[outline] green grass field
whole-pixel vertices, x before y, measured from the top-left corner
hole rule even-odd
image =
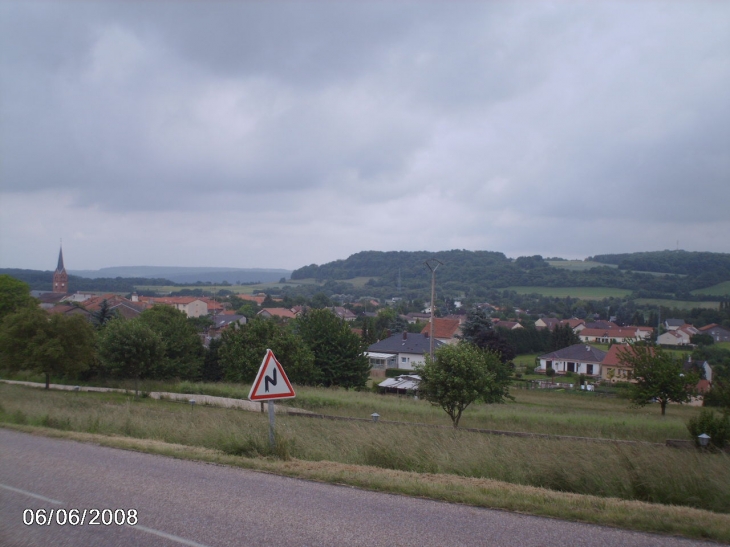
[[[519,294],[539,294],[545,296],[563,298],[567,297],[584,299],[589,300],[598,300],[611,297],[619,298],[623,298],[631,294],[632,291],[624,289],[597,287],[535,287],[514,286],[506,288]]]
[[[690,292],[692,294],[698,295],[721,296],[725,296],[730,295],[730,280],[722,283],[709,287],[702,289],[698,289]]]
[[[0,384],[0,424],[45,434],[187,458],[198,459],[379,490],[631,528],[730,541],[730,455],[674,449],[655,444],[625,444],[486,435],[451,428],[444,412],[424,401],[403,397],[331,389],[298,387],[292,405],[331,415],[367,418],[375,410],[383,417],[377,425],[369,421],[337,421],[277,415],[277,442],[273,450],[268,444],[267,414],[162,401],[118,393],[60,392]],[[516,401],[502,405],[475,405],[466,412],[462,426],[660,442],[669,437],[688,438],[684,422],[699,409],[672,405],[663,419],[658,408],[633,409],[624,401],[581,392],[514,391]],[[247,386],[231,384],[148,384],[144,388],[245,397]],[[383,420],[419,422],[446,427],[422,427],[389,424]]]
[[[251,294],[273,288],[280,288],[285,285],[275,282],[250,285],[202,285],[158,286],[150,286],[144,285],[134,286],[137,291],[156,291],[160,293],[165,294],[172,292],[176,292],[184,289],[188,289],[192,290],[201,289],[207,293],[211,293],[218,292],[222,290],[227,290],[237,294]]]
[[[606,267],[617,268],[617,265],[599,263],[599,262],[575,260],[567,260],[565,261],[548,261],[549,264],[554,267],[575,271],[583,271],[598,267]]]
[[[719,302],[686,301],[665,299],[640,298],[635,300],[636,305],[652,306],[655,307],[661,306],[670,308],[687,309],[698,308],[719,309]]]

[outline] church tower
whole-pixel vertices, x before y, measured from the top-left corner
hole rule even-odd
[[[64,293],[64,294],[68,292],[68,275],[65,269],[63,260],[62,247],[59,252],[59,255],[57,267],[53,275],[53,292],[56,293]]]

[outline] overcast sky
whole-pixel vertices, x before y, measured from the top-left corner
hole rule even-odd
[[[730,3],[718,1],[618,2],[408,2],[404,1],[246,2],[226,1],[0,2],[0,266],[53,270],[62,237],[67,269],[130,265],[262,267],[292,268],[344,258],[360,250],[494,250],[512,257],[535,254],[579,258],[602,253],[673,249],[730,252]]]

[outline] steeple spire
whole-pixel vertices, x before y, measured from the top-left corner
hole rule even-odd
[[[53,275],[53,292],[58,293],[68,293],[68,275],[65,269],[62,250],[62,245],[59,252],[58,262],[57,267]]]
[[[65,270],[63,258],[62,248],[61,246],[59,253],[58,264],[56,270],[57,273],[61,273],[61,272],[65,273]]]

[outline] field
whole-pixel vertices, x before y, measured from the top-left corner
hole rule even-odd
[[[675,449],[645,442],[626,444],[497,436],[452,429],[443,411],[414,398],[300,387],[292,404],[321,413],[366,418],[374,411],[383,416],[377,425],[369,421],[337,421],[277,415],[277,443],[273,449],[268,446],[268,417],[263,414],[203,406],[192,408],[188,405],[116,393],[58,392],[0,384],[0,422],[16,428],[59,432],[54,434],[82,438],[117,446],[174,452],[177,457],[189,457],[398,492],[602,523],[730,540],[730,517],[718,513],[730,513],[730,456]],[[660,417],[658,408],[631,409],[625,400],[602,397],[596,394],[515,390],[515,402],[502,405],[478,405],[466,411],[463,426],[657,442],[670,438],[689,438],[683,423],[698,412],[697,408],[671,406],[665,419]],[[202,384],[165,385],[167,390],[218,392],[231,396],[247,394],[247,386]],[[624,516],[617,516],[612,509],[619,500],[651,502],[632,506]],[[446,427],[427,427],[390,424],[381,420],[409,421]],[[407,473],[394,482],[377,479],[395,471]],[[504,490],[499,496],[487,496],[489,488]],[[657,517],[672,506],[673,517]],[[472,488],[479,485],[483,492],[477,495]],[[586,499],[564,497],[579,494]],[[713,521],[698,526],[702,519]]]
[[[284,284],[273,282],[257,284],[237,285],[222,285],[218,284],[204,285],[189,285],[167,286],[139,285],[134,288],[139,291],[156,291],[165,294],[186,289],[194,290],[201,289],[209,293],[224,290],[230,291],[236,294],[251,294],[269,289],[280,289],[286,286],[297,285],[314,285],[318,284],[314,278],[307,279],[291,280]],[[378,278],[366,277],[357,277],[338,281],[348,283],[357,288],[362,288],[369,280]]]
[[[730,295],[730,280],[722,283],[707,288],[691,291],[691,294],[699,295],[720,296],[725,296]]]
[[[140,285],[134,287],[139,291],[156,291],[162,294],[167,294],[185,289],[195,290],[200,288],[207,293],[212,293],[224,290],[230,291],[236,294],[252,294],[270,288],[282,287],[285,285],[278,283],[264,283],[252,285],[190,285],[168,286]]]
[[[356,278],[344,279],[336,280],[336,282],[348,283],[352,285],[356,288],[361,288],[365,286],[367,282],[373,279],[377,280],[379,277],[354,277]],[[313,278],[305,278],[303,279],[292,280],[288,281],[288,284],[312,285],[319,283]]]
[[[548,261],[549,264],[554,267],[575,271],[583,271],[598,267],[608,267],[617,268],[617,265],[605,264],[591,261],[571,260],[567,260],[565,261]]]
[[[599,300],[610,297],[623,298],[631,294],[632,290],[600,287],[526,287],[514,286],[506,288],[519,294],[538,294],[549,297],[554,297],[563,298],[568,297],[589,300]]]
[[[657,307],[661,306],[669,308],[687,309],[688,310],[694,308],[700,308],[719,309],[719,302],[697,301],[686,301],[663,299],[640,298],[635,300],[635,303],[640,306],[650,306]]]

